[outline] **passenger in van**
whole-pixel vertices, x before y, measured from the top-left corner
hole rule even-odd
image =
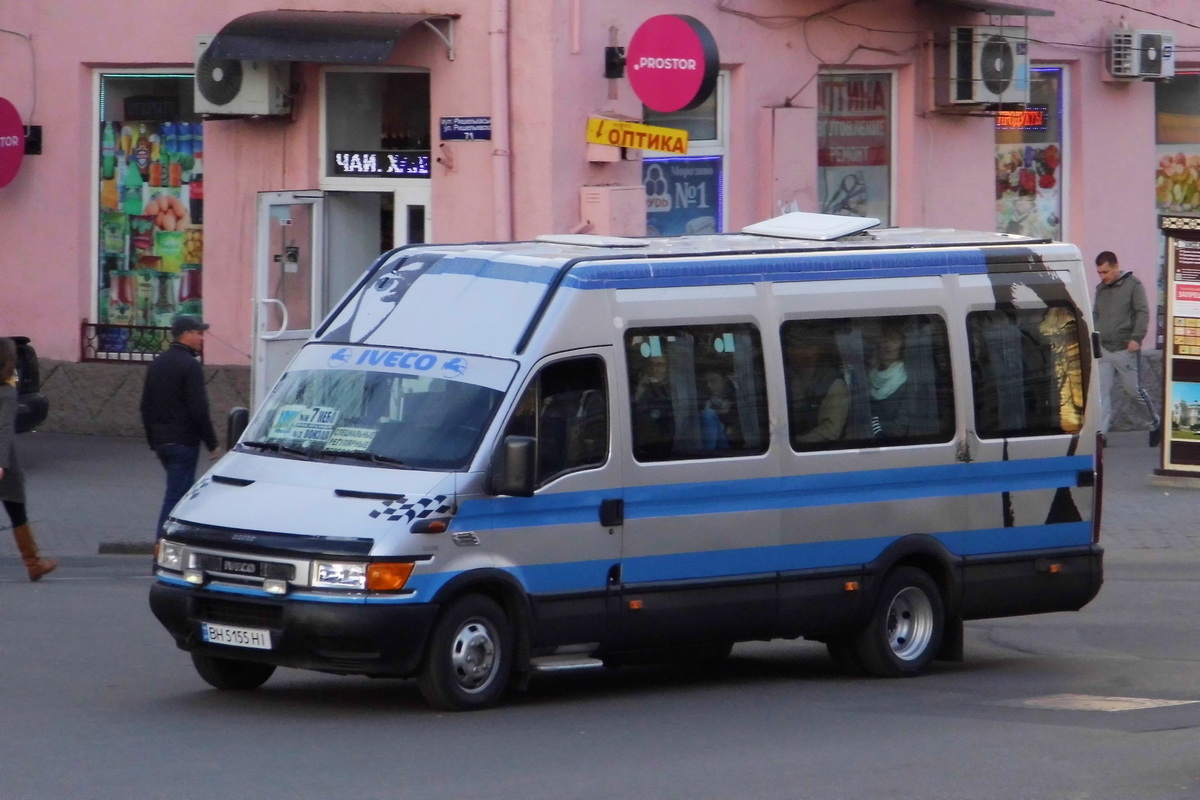
[[[705,450],[724,450],[729,448],[729,431],[734,415],[734,393],[731,381],[723,374],[716,370],[708,370],[703,373],[704,388],[707,396],[701,409],[701,447]]]
[[[908,377],[904,359],[905,336],[898,328],[884,331],[877,344],[874,365],[868,374],[869,381],[872,431],[876,437],[901,438],[907,435],[909,427],[910,407],[908,395]]]
[[[674,417],[670,391],[667,381],[667,360],[661,356],[647,357],[631,354],[631,366],[638,370],[633,392],[634,454],[638,460],[663,460],[671,456],[674,446]]]
[[[832,339],[829,335],[802,330],[790,330],[785,335],[785,343],[787,364],[790,438],[797,447],[835,441],[840,438],[844,430],[849,409],[849,391],[842,374]]]

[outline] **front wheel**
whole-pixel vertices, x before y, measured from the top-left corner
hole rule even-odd
[[[856,636],[855,647],[859,662],[868,674],[879,677],[903,677],[916,675],[924,671],[938,654],[945,622],[943,602],[937,585],[925,571],[911,567],[900,567],[889,574],[885,579],[869,624]]]
[[[193,653],[192,660],[197,673],[210,685],[220,690],[243,691],[257,688],[266,682],[273,674],[276,669],[275,665],[222,658]]]
[[[496,703],[504,690],[512,670],[514,640],[511,624],[502,609],[491,599],[478,595],[469,595],[451,603],[441,615],[435,627],[418,680],[418,685],[427,702],[438,708],[455,711],[480,709]]]

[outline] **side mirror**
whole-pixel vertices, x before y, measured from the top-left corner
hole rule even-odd
[[[516,435],[505,437],[493,457],[491,487],[494,494],[524,497],[530,497],[534,494],[535,478],[536,438]]]
[[[232,450],[237,441],[238,441],[248,425],[249,415],[248,409],[244,407],[234,407],[229,412],[227,420],[226,433],[226,450]]]

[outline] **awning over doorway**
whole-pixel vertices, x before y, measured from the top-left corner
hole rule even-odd
[[[380,64],[387,60],[401,35],[414,26],[425,25],[447,44],[450,59],[454,58],[454,21],[458,15],[405,14],[399,13],[294,10],[273,10],[249,13],[233,19],[220,30],[211,43],[209,51],[217,59],[304,62],[348,64]]]
[[[917,6],[941,6],[946,8],[987,14],[995,16],[1038,16],[1042,17],[1055,16],[1053,11],[1040,8],[1001,2],[991,2],[991,0],[917,0]]]

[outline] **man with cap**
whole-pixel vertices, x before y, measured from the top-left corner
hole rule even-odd
[[[173,341],[167,350],[157,356],[148,367],[140,404],[141,417],[148,443],[166,469],[166,490],[156,529],[156,538],[163,535],[163,525],[172,508],[194,483],[200,443],[204,443],[214,460],[219,454],[217,441],[209,412],[209,405],[202,367],[198,358],[203,345],[203,333],[210,326],[187,314],[173,317],[171,329]]]

